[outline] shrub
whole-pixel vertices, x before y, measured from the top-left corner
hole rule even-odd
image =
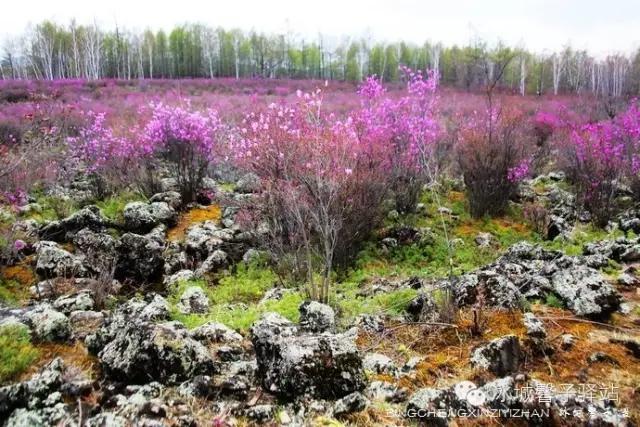
[[[184,202],[188,203],[194,201],[205,177],[215,157],[217,144],[222,136],[223,127],[216,111],[210,110],[205,112],[193,111],[187,108],[166,106],[162,104],[151,104],[152,117],[145,127],[141,139],[143,156],[149,161],[154,157],[164,160],[169,166],[170,171],[175,177]]]
[[[321,91],[299,96],[298,101],[291,105],[270,105],[266,110],[249,114],[244,120],[238,138],[233,142],[232,149],[240,166],[256,174],[260,179],[263,191],[260,203],[252,204],[253,212],[248,218],[267,222],[272,249],[276,249],[280,258],[293,253],[298,270],[304,271],[312,298],[327,301],[332,272],[335,265],[344,262],[356,253],[355,248],[366,239],[382,217],[382,201],[387,193],[387,163],[386,146],[375,141],[358,138],[350,121],[340,122],[332,116],[323,116]],[[313,273],[318,261],[321,272],[321,283],[317,284]]]
[[[86,164],[89,172],[95,175],[95,187],[101,198],[112,193],[114,189],[121,188],[133,183],[135,189],[150,197],[161,190],[160,180],[162,171],[166,167],[169,173],[176,178],[178,187],[183,199],[187,203],[195,200],[204,179],[215,157],[218,143],[223,134],[223,126],[216,112],[212,110],[201,112],[192,110],[188,107],[173,107],[158,103],[152,103],[148,105],[151,117],[143,126],[116,133],[113,128],[107,125],[105,113],[88,113],[90,120],[89,125],[80,130],[79,137],[69,138],[75,157]]]
[[[487,214],[494,215],[503,213],[510,198],[514,195],[519,183],[528,173],[530,165],[530,157],[534,144],[522,113],[511,109],[494,110],[463,117],[460,132],[460,139],[457,145],[458,160],[464,179],[471,214],[475,217],[481,217]]]
[[[423,185],[427,179],[435,179],[434,151],[440,128],[435,116],[437,98],[435,94],[437,86],[437,75],[432,72],[426,74],[403,67],[401,69],[407,82],[406,92],[402,97],[394,98],[385,96],[386,92],[378,79],[374,76],[367,78],[358,91],[361,98],[361,109],[357,111],[353,118],[358,138],[368,145],[375,145],[377,141],[383,143],[378,145],[385,148],[380,152],[388,156],[389,185],[396,202],[395,209],[401,212],[411,212],[415,209],[416,203]]]

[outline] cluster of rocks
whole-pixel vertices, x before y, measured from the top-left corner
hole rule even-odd
[[[35,230],[40,240],[32,247],[35,254],[35,271],[44,280],[34,288],[33,296],[45,298],[49,297],[40,290],[53,289],[50,285],[55,278],[99,278],[103,280],[110,276],[120,282],[133,284],[162,282],[169,286],[181,280],[191,279],[226,268],[230,263],[242,260],[249,262],[261,257],[262,253],[253,248],[258,231],[243,230],[234,220],[237,208],[225,206],[220,225],[213,221],[193,224],[188,230],[183,242],[167,241],[166,235],[167,229],[176,223],[178,210],[183,207],[180,194],[172,190],[154,195],[148,202],[131,202],[124,207],[122,222],[117,223],[105,217],[96,206],[90,205],[61,220],[47,223]],[[253,195],[244,193],[235,195],[242,200]]]
[[[496,262],[470,273],[460,276],[446,286],[453,290],[457,305],[461,307],[476,304],[480,301],[490,307],[520,308],[525,300],[543,299],[550,294],[557,296],[575,315],[591,317],[604,317],[620,308],[621,296],[597,269],[608,264],[607,258],[599,255],[575,256],[567,256],[557,251],[550,251],[526,242],[521,242],[512,246]]]

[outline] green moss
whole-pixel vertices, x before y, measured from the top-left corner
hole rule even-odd
[[[25,326],[15,325],[0,326],[0,384],[10,380],[26,370],[37,358],[39,353],[35,347],[31,344],[28,330]]]
[[[545,304],[548,306],[556,308],[564,308],[564,303],[554,294],[547,294],[546,298],[545,299]]]

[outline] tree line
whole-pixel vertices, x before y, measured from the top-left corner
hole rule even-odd
[[[218,77],[257,78],[322,79],[359,82],[368,75],[376,75],[388,83],[399,80],[399,65],[405,65],[414,69],[434,69],[440,74],[442,84],[468,90],[480,89],[495,78],[494,73],[500,68],[499,88],[521,94],[564,93],[590,93],[607,96],[634,96],[640,93],[640,50],[631,55],[613,54],[600,58],[569,46],[558,52],[542,54],[501,44],[491,46],[480,40],[475,40],[464,46],[445,46],[440,43],[376,42],[366,39],[343,38],[340,42],[330,42],[320,34],[315,40],[302,39],[288,34],[271,34],[211,27],[199,24],[178,25],[170,31],[134,31],[118,28],[106,30],[96,25],[79,25],[73,20],[67,25],[46,21],[27,29],[24,34],[5,41],[0,58],[0,79],[83,79],[214,78]]]

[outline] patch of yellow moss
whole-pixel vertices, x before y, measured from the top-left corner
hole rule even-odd
[[[215,221],[219,221],[221,217],[221,209],[219,205],[210,205],[210,206],[194,208],[182,214],[179,219],[176,226],[170,229],[168,233],[168,239],[171,241],[180,241],[184,238],[189,227],[195,224],[204,222],[208,220]]]
[[[20,263],[13,266],[5,267],[0,270],[0,275],[4,280],[15,281],[21,284],[26,286],[34,284],[36,282],[36,278],[34,272],[29,266],[24,263]]]

